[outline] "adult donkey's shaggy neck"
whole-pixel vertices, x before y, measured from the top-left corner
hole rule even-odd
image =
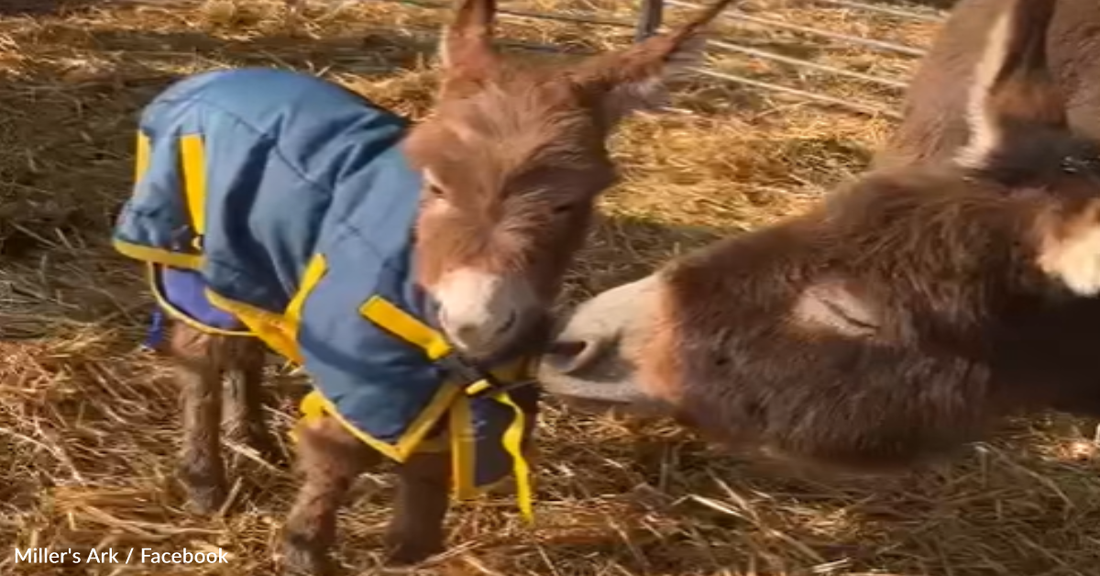
[[[662,81],[682,69],[682,64],[702,47],[695,33],[733,0],[721,0],[683,27],[621,51],[593,57],[571,66],[539,67],[505,61],[491,44],[495,0],[461,0],[452,23],[446,28],[441,46],[442,76],[437,105],[432,115],[413,128],[404,145],[407,156],[424,177],[423,199],[417,223],[416,278],[439,305],[439,324],[450,339],[471,356],[486,356],[515,344],[543,321],[560,288],[567,267],[586,236],[597,196],[615,182],[616,172],[605,143],[618,121],[638,109],[652,105],[661,95]]]

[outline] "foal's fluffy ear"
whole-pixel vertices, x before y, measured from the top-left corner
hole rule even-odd
[[[492,45],[493,23],[496,10],[496,0],[457,0],[457,5],[453,19],[444,29],[439,47],[443,73],[441,90],[445,94],[472,90],[482,85],[484,79],[494,72],[498,65],[498,57]]]
[[[1038,127],[1064,127],[1066,123],[1064,105],[1049,69],[1046,51],[1047,33],[1057,0],[1010,0],[1010,4],[993,26],[973,76],[968,105],[969,142],[956,157],[958,164],[976,168],[987,167],[1003,147],[1014,138],[1026,137],[1024,131]]]
[[[701,30],[735,0],[718,0],[687,23],[672,31],[651,37],[627,49],[593,57],[581,63],[572,73],[577,83],[597,96],[613,121],[620,119],[635,111],[660,105],[665,96],[664,84],[700,61],[707,41],[700,35]]]

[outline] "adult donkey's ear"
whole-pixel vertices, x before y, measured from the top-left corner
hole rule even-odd
[[[1055,8],[1056,0],[1013,0],[990,30],[983,54],[976,67],[972,81],[968,106],[969,142],[956,157],[957,163],[974,168],[988,167],[1005,145],[1014,138],[1026,138],[1027,131],[1042,127],[1062,128],[1066,126],[1065,107],[1049,68],[1046,50],[1048,31]]]
[[[443,72],[441,91],[445,96],[458,96],[479,89],[484,83],[485,79],[496,73],[499,63],[498,56],[492,45],[493,23],[496,7],[496,0],[457,0],[458,4],[452,21],[444,30],[441,41],[440,50]]]
[[[627,49],[591,57],[572,70],[574,81],[599,99],[610,121],[614,122],[637,110],[659,106],[666,97],[665,82],[675,77],[700,61],[706,43],[700,34],[701,30],[735,0],[718,0],[682,26],[672,31],[651,37]]]

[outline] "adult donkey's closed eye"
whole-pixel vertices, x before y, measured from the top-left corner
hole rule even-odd
[[[702,46],[696,33],[732,0],[722,0],[684,26],[631,47],[566,66],[539,67],[503,59],[491,47],[493,0],[462,0],[441,44],[443,67],[438,102],[431,116],[414,125],[330,83],[290,72],[243,70],[199,74],[172,86],[149,105],[142,116],[138,183],[116,227],[116,247],[127,255],[150,263],[155,290],[172,319],[170,345],[183,391],[183,477],[194,503],[206,511],[220,506],[226,495],[226,479],[220,451],[221,379],[225,372],[244,372],[234,402],[250,443],[261,449],[271,444],[261,410],[262,342],[307,369],[317,388],[304,405],[309,418],[298,427],[299,461],[305,480],[286,526],[290,565],[318,571],[326,570],[340,501],[355,476],[384,455],[400,461],[398,500],[389,532],[390,555],[394,560],[415,561],[441,549],[450,483],[471,489],[490,485],[524,462],[512,431],[529,437],[538,409],[533,388],[472,397],[448,378],[454,366],[493,368],[504,380],[523,378],[523,360],[535,349],[566,270],[585,237],[597,196],[616,181],[606,142],[619,120],[662,99],[662,82],[685,66]]]

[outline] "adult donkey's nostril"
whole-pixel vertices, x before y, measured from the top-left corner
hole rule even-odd
[[[551,344],[545,354],[544,361],[555,370],[563,374],[570,374],[582,369],[596,359],[600,351],[600,347],[595,340],[559,340]]]
[[[588,344],[583,341],[556,341],[551,344],[546,353],[550,355],[572,359],[583,353]]]

